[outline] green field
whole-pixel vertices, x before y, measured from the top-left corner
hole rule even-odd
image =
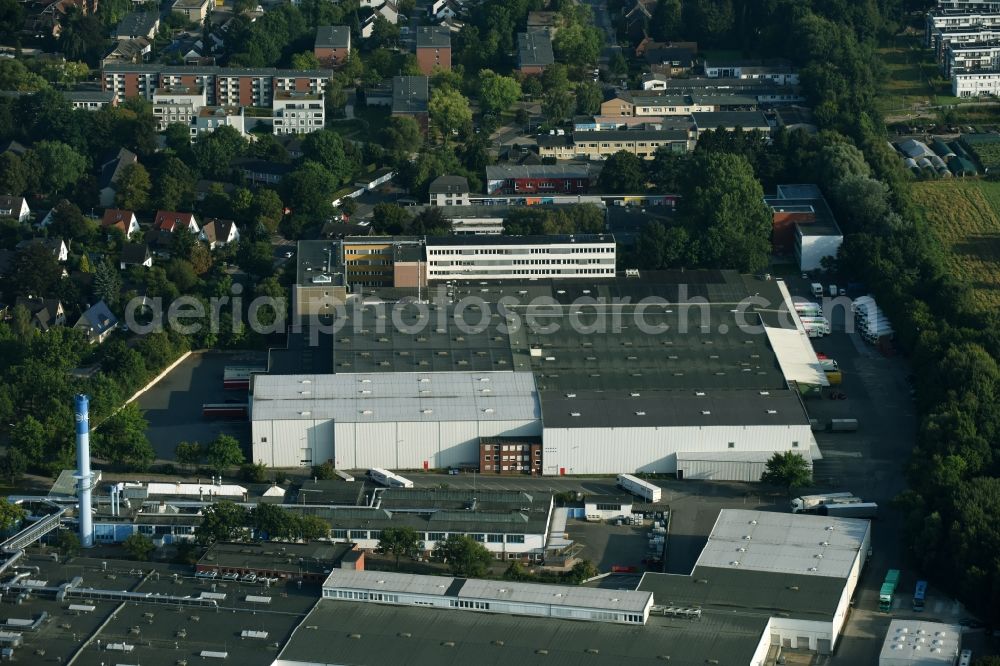
[[[951,95],[950,83],[943,77],[934,60],[932,51],[924,47],[922,40],[915,38],[905,38],[899,37],[893,46],[879,49],[878,53],[885,69],[885,76],[878,86],[877,105],[882,114],[887,116],[920,115],[924,107],[953,104],[960,100]]]
[[[913,200],[924,212],[937,239],[948,252],[948,261],[952,274],[974,288],[977,300],[984,308],[994,308],[1000,305],[1000,183],[977,180],[922,181],[912,186]]]
[[[974,156],[987,173],[992,173],[1000,169],[1000,134],[967,134],[962,136],[961,142]]]

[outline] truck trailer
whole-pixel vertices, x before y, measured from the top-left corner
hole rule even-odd
[[[793,513],[798,513],[812,509],[821,505],[835,502],[854,501],[859,502],[862,500],[856,497],[850,492],[831,493],[802,496],[795,498],[791,500],[791,509]]]
[[[872,502],[849,502],[845,503],[831,503],[818,506],[810,512],[818,515],[851,518],[874,519],[877,517],[878,505]]]
[[[620,474],[617,478],[617,486],[652,503],[659,502],[662,496],[662,492],[660,487],[629,474]]]
[[[900,571],[895,569],[890,569],[887,573],[883,583],[880,589],[879,602],[879,610],[883,612],[891,612],[893,597],[899,582],[900,576]]]

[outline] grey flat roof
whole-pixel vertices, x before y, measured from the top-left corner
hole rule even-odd
[[[549,504],[526,505],[515,509],[490,511],[470,510],[416,510],[398,511],[385,508],[376,509],[360,507],[336,509],[313,505],[297,506],[293,509],[298,513],[317,516],[327,522],[332,529],[355,530],[381,530],[391,527],[409,527],[420,533],[422,540],[424,532],[521,534],[545,535],[549,513]]]
[[[317,48],[348,48],[350,44],[350,30],[349,26],[336,26],[318,26],[314,46]]]
[[[707,543],[696,565],[816,577],[832,577],[843,581],[847,579],[870,530],[870,520],[761,511],[727,509],[720,512]]]
[[[426,113],[429,96],[428,78],[424,76],[395,76],[392,80],[393,84],[392,93],[392,113]]]
[[[727,128],[739,126],[745,129],[769,129],[770,126],[764,114],[759,111],[723,111],[719,112],[697,112],[692,114],[693,119],[700,130],[716,129],[720,127]]]
[[[556,585],[499,580],[469,579],[438,576],[337,569],[331,572],[324,584],[324,588],[336,587],[391,592],[426,594],[464,598],[547,605],[642,613],[650,603],[651,593],[642,591],[619,590],[571,585]]]
[[[417,28],[416,39],[416,48],[450,48],[451,44],[451,36],[450,31],[446,28],[438,26],[421,26]]]
[[[479,421],[533,421],[541,417],[533,375],[529,372],[493,372],[399,373],[387,372],[366,374],[258,375],[254,380],[252,404],[252,420],[301,420],[332,419],[340,423]]]
[[[477,664],[497,662],[547,666],[577,666],[584,663],[596,666],[662,666],[665,662],[675,666],[702,666],[710,660],[719,666],[747,666],[766,624],[766,618],[725,618],[720,615],[697,622],[656,617],[645,626],[575,621],[450,610],[407,607],[323,599],[302,623],[302,627],[337,628],[333,631],[298,630],[279,655],[279,661],[317,664],[340,663],[379,665],[405,663],[411,666],[439,666],[443,664]]]
[[[811,213],[814,217],[813,221],[796,224],[804,236],[818,236],[841,235],[841,231],[836,221],[833,213],[818,187],[811,184],[794,184],[792,185],[779,185],[775,196],[765,197],[765,203],[775,212],[788,212]]]
[[[846,583],[841,578],[697,566],[690,575],[675,575],[646,572],[637,589],[653,592],[656,605],[692,607],[710,611],[724,612],[736,616],[771,616],[782,613],[797,619],[830,621],[835,614]]]
[[[517,37],[518,49],[518,63],[520,67],[537,66],[543,67],[553,64],[555,60],[550,36],[547,31],[535,30],[524,33],[518,33]]]
[[[88,102],[109,103],[114,99],[115,95],[114,91],[67,91],[62,94],[66,99],[72,102]]]
[[[353,544],[320,542],[308,543],[226,543],[218,542],[211,545],[199,561],[198,566],[215,567],[223,569],[233,569],[261,571],[282,571],[316,573],[321,573],[338,564],[345,554],[353,549]]]
[[[522,178],[575,178],[582,179],[589,178],[589,168],[585,165],[581,166],[571,165],[493,165],[485,167],[487,180],[502,180]]]
[[[541,393],[545,428],[656,427],[793,425],[808,424],[808,416],[795,390],[783,389],[771,389],[766,396],[752,390],[723,390],[703,391],[704,397],[697,396],[694,391],[576,391],[570,399],[566,391],[546,391]]]
[[[329,240],[312,240],[308,241],[298,241],[295,259],[297,263],[296,284],[302,286],[314,286],[312,279],[321,275],[329,276],[332,281],[327,286],[344,286],[344,268],[341,262],[341,249],[339,241]]]
[[[689,139],[688,131],[681,129],[631,129],[629,130],[607,130],[596,132],[574,132],[573,137],[574,143],[578,144],[584,142],[631,141],[685,141]]]
[[[508,236],[500,235],[452,236],[435,236],[427,237],[426,242],[428,248],[439,246],[466,246],[471,247],[487,245],[528,245],[547,246],[552,245],[597,243],[603,244],[616,242],[611,234],[577,234],[573,235]]]

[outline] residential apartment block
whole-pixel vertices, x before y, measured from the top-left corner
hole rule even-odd
[[[436,68],[451,71],[451,38],[450,31],[446,28],[435,26],[422,26],[417,28],[416,41],[416,54],[417,62],[421,72],[426,75],[431,75]]]
[[[547,67],[555,62],[550,33],[540,30],[517,34],[517,47],[518,69],[522,74],[541,74]]]
[[[968,32],[973,32],[985,29],[993,29],[1000,28],[1000,12],[970,12],[940,11],[936,12],[929,12],[926,17],[926,45],[937,50],[943,34],[953,31]]]
[[[322,129],[325,124],[325,106],[323,93],[288,91],[280,90],[275,92],[272,105],[273,117],[273,132],[278,135],[289,134],[303,134],[312,132]]]
[[[996,42],[966,45],[961,46],[953,45],[947,50],[947,57],[944,62],[944,69],[947,76],[962,72],[1000,71],[1000,41]]]
[[[139,96],[151,101],[157,88],[168,88],[176,86],[200,86],[204,88],[208,106],[229,105],[271,107],[276,90],[321,93],[332,74],[332,70],[285,70],[270,68],[245,69],[237,68],[159,65],[155,64],[112,64],[104,67],[102,73],[102,88],[107,91],[114,91],[120,100]]]
[[[952,74],[952,94],[956,97],[976,97],[984,95],[1000,95],[1000,71],[992,70],[970,72],[958,72]]]
[[[427,281],[444,280],[553,278],[592,276],[614,276],[616,264],[616,243],[612,235],[528,236],[464,235],[426,238]]]
[[[349,26],[318,26],[314,46],[314,54],[319,62],[323,67],[338,68],[343,66],[351,51],[351,32]]]

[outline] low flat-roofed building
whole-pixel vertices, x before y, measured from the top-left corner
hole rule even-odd
[[[771,131],[771,125],[766,116],[761,111],[721,111],[719,112],[698,112],[691,114],[696,127],[696,132],[700,135],[703,131],[722,129],[733,131],[738,128],[745,132],[757,130],[767,133]]]
[[[685,153],[693,149],[695,142],[687,129],[663,129],[642,127],[634,129],[574,133],[570,135],[542,135],[538,137],[539,154],[543,157],[551,157],[557,159],[573,159],[584,158],[592,160],[604,160],[617,152],[624,151],[643,159],[652,159],[659,148],[665,148],[675,154]]]
[[[261,577],[318,581],[326,580],[333,569],[339,567],[344,556],[357,548],[352,542],[334,543],[315,542],[309,543],[278,543],[216,542],[211,545],[195,566],[196,573],[216,571],[219,576],[228,573],[243,576],[251,573]]]
[[[843,235],[828,204],[817,185],[779,185],[775,196],[765,197],[765,202],[772,211],[772,246],[775,253],[781,255],[793,255],[798,259],[800,271],[811,271],[821,269],[823,260],[828,257],[836,257],[843,242]]]
[[[654,612],[665,607],[699,609],[701,617],[722,613],[728,615],[771,616],[761,638],[762,648],[773,644],[828,654],[835,649],[870,549],[871,523],[867,520],[747,510],[726,509],[721,511],[705,546],[690,576],[645,573],[638,589],[653,592],[655,601]]]
[[[63,93],[63,96],[72,104],[73,108],[95,111],[108,106],[117,106],[119,99],[114,91],[104,91],[95,90],[91,91],[68,91]]]
[[[330,314],[337,303],[344,303],[347,295],[347,285],[344,268],[342,263],[341,244],[337,241],[298,241],[295,259],[297,267],[296,281],[292,291],[293,318],[324,315]]]
[[[486,167],[486,191],[487,195],[506,194],[518,194],[528,196],[537,196],[567,194],[585,194],[589,186],[590,170],[586,165],[492,165]]]
[[[962,627],[958,625],[912,619],[893,619],[890,624],[879,657],[878,666],[951,666],[957,663],[961,648]]]
[[[336,662],[373,665],[404,662],[409,666],[436,666],[444,662],[475,664],[494,653],[525,666],[544,666],[552,663],[603,666],[662,666],[665,662],[675,666],[746,666],[750,664],[767,619],[714,617],[695,622],[685,618],[651,616],[645,627],[605,622],[572,622],[546,617],[532,617],[402,606],[384,603],[358,603],[346,600],[322,599],[300,626],[336,627],[337,631],[325,631],[321,641],[316,632],[296,631],[274,662],[281,666],[312,666],[334,662],[329,655],[336,654]]]
[[[467,610],[492,614],[569,619],[605,623],[644,625],[653,602],[653,594],[643,591],[616,590],[578,586],[546,585],[508,581],[482,580],[368,571],[333,570],[323,585],[323,598],[375,603],[450,609],[460,613]]]

